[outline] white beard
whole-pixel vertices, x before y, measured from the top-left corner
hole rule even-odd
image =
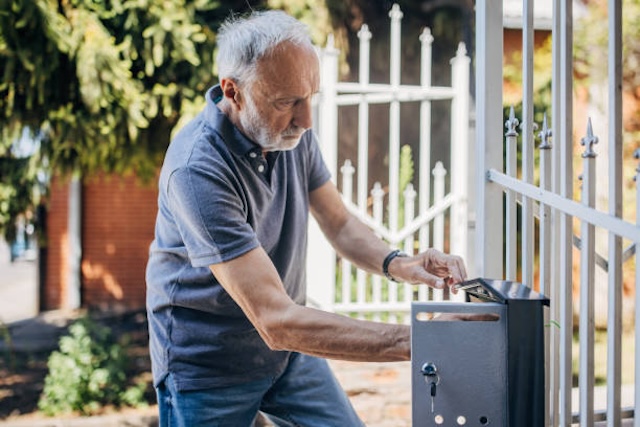
[[[244,114],[239,115],[240,124],[247,137],[251,139],[260,146],[265,151],[285,151],[294,149],[298,144],[305,129],[295,126],[291,126],[279,135],[271,131],[259,113],[255,104],[251,98],[245,94],[245,105]]]

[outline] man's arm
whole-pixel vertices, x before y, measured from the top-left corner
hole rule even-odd
[[[262,248],[256,248],[241,256],[230,261],[210,266],[211,270],[221,284],[248,317],[268,346],[274,350],[290,350],[327,358],[357,361],[397,361],[410,360],[410,328],[405,325],[395,325],[357,320],[299,305],[292,301],[286,293],[278,274],[269,257]]]
[[[389,246],[375,235],[369,228],[347,210],[338,191],[333,183],[328,182],[310,194],[310,200],[311,210],[325,235],[340,254],[351,261],[359,267],[373,273],[381,274],[383,261],[390,251]],[[395,257],[387,267],[391,276],[401,281],[414,284],[423,283],[436,288],[442,288],[464,281],[467,275],[464,263],[460,257],[444,254],[434,249],[430,249],[422,253],[408,257]]]

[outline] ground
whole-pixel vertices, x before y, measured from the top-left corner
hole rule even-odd
[[[45,419],[38,409],[37,404],[47,372],[47,359],[52,349],[56,348],[58,336],[64,332],[65,328],[78,314],[67,314],[63,313],[17,323],[9,328],[0,324],[0,353],[0,426],[40,426]],[[410,400],[411,390],[409,374],[410,363],[359,363],[332,361],[330,363],[360,416],[368,427],[410,427]],[[123,425],[147,426],[154,424],[148,422],[149,416],[156,413],[154,393],[151,382],[146,319],[142,311],[115,315],[102,315],[94,317],[101,323],[108,326],[116,337],[128,337],[127,353],[129,357],[129,370],[126,376],[132,380],[142,378],[147,381],[146,397],[151,407],[137,410],[108,408],[101,412],[105,414],[122,413],[127,420]],[[136,415],[141,420],[136,424],[131,424]],[[122,425],[111,421],[110,425]],[[43,346],[51,349],[42,351]]]

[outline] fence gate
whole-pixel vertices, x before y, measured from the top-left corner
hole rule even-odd
[[[622,141],[622,18],[622,1],[608,0],[608,124],[587,122],[586,129],[573,129],[573,30],[573,1],[553,1],[552,106],[536,135],[533,125],[533,0],[523,0],[523,63],[523,117],[517,119],[512,112],[503,135],[502,93],[494,89],[502,87],[503,40],[502,1],[476,0],[477,141],[477,177],[476,268],[480,276],[515,279],[516,271],[521,271],[522,283],[533,285],[536,260],[540,291],[551,298],[551,307],[546,334],[546,424],[556,426],[578,425],[588,427],[601,420],[611,427],[623,425],[622,420],[633,415],[633,409],[622,406],[622,390],[629,390],[621,382],[622,360],[622,271],[626,261],[635,255],[636,266],[640,265],[640,252],[635,249],[640,239],[640,217],[633,223],[622,219],[623,158]],[[606,363],[606,385],[601,402],[606,409],[595,409],[594,350],[595,271],[605,267],[607,340]],[[635,409],[640,403],[640,316],[635,317]],[[596,209],[595,187],[608,184],[608,212]],[[595,176],[598,150],[608,155],[608,176]],[[596,230],[602,232],[607,240],[606,253],[597,254],[595,248]],[[520,174],[517,173],[516,139],[521,132],[522,141]],[[631,185],[634,176],[640,174],[640,167],[624,175],[625,185]],[[580,169],[580,184],[574,201],[575,165]],[[538,139],[539,170],[534,174],[534,147]],[[640,180],[636,179],[636,213],[640,212]],[[516,235],[521,234],[521,260],[517,260]],[[515,213],[518,204],[521,212],[520,229],[517,228]],[[640,283],[640,268],[635,268],[635,287]],[[599,137],[594,131],[595,125],[608,131]],[[575,149],[574,134],[579,138],[581,150]],[[640,292],[636,292],[635,308],[640,307]],[[577,353],[578,368],[573,368],[573,353]],[[579,309],[579,319],[574,326],[575,307]],[[579,256],[573,257],[574,247],[579,248]],[[577,352],[573,349],[575,337],[578,341]],[[623,238],[629,246],[623,252]],[[636,416],[634,426],[640,426],[640,420]],[[579,387],[573,387],[574,375]]]
[[[450,252],[467,258],[467,207],[469,132],[469,76],[470,60],[462,43],[451,62],[452,87],[438,87],[431,84],[431,53],[433,38],[427,27],[419,37],[421,45],[420,85],[404,85],[401,81],[401,25],[402,13],[398,5],[394,5],[389,13],[391,22],[390,41],[390,82],[386,84],[371,83],[369,79],[370,42],[372,35],[365,24],[358,33],[360,43],[358,82],[338,82],[338,53],[330,36],[326,47],[321,50],[321,87],[316,106],[316,124],[324,157],[349,209],[359,218],[393,246],[412,252],[432,247],[443,249],[447,238]],[[308,302],[326,310],[352,314],[359,317],[409,323],[410,301],[418,298],[422,300],[429,298],[442,299],[442,291],[429,292],[425,286],[416,287],[406,284],[398,284],[353,268],[349,261],[337,259],[336,254],[321,234],[317,225],[312,221],[309,234],[308,265]],[[369,110],[372,104],[388,106],[389,124],[388,149],[388,180],[368,188]],[[401,157],[402,146],[408,141],[400,141],[400,112],[402,102],[420,103],[419,116],[413,121],[419,128],[419,158],[415,160],[418,188],[410,184],[400,189]],[[438,159],[431,159],[431,108],[434,101],[451,102],[451,158],[455,158],[456,167],[452,168]],[[357,159],[346,159],[343,165],[338,165],[338,148],[341,132],[338,125],[338,117],[346,106],[358,106]],[[445,178],[450,173],[448,186]]]

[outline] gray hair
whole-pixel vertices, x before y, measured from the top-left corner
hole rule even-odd
[[[290,42],[302,46],[306,45],[313,47],[307,27],[299,21],[282,11],[272,10],[266,11],[252,12],[248,17],[238,17],[232,16],[223,23],[218,32],[217,37],[218,51],[217,55],[218,79],[231,78],[241,82],[250,84],[255,76],[257,62],[263,57],[269,54],[275,47],[284,42]]]

